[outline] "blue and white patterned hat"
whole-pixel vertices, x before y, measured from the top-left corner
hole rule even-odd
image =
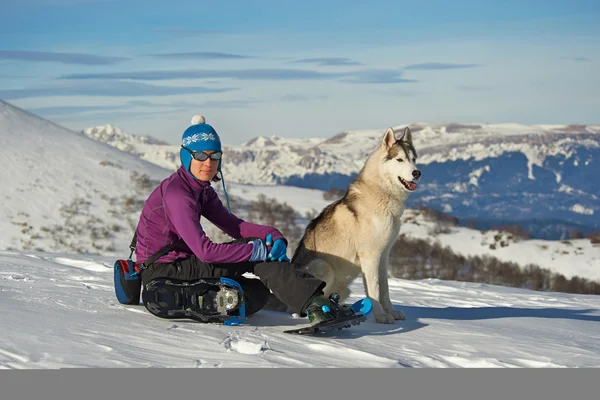
[[[195,115],[191,121],[192,125],[185,130],[182,137],[182,146],[194,152],[199,151],[222,151],[220,138],[214,128],[205,122],[205,118],[200,115]],[[188,173],[190,172],[190,166],[192,158],[191,154],[183,148],[180,151],[180,159],[182,164]]]
[[[193,151],[221,151],[221,141],[216,131],[211,125],[207,124],[205,118],[200,115],[195,115],[191,121],[191,126],[186,129],[182,137],[182,146],[183,146]]]

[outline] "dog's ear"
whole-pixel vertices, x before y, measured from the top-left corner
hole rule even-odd
[[[382,143],[382,147],[386,149],[390,149],[396,142],[394,131],[391,127],[386,130],[386,131],[383,137]]]
[[[408,126],[404,129],[402,136],[399,140],[401,142],[412,143],[412,135],[410,130]]]

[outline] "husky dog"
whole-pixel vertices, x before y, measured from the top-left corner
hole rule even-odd
[[[393,128],[387,129],[379,146],[369,157],[356,179],[350,184],[344,197],[326,207],[308,226],[292,258],[296,267],[326,282],[325,296],[337,291],[342,303],[350,294],[349,285],[362,272],[364,286],[368,297],[373,301],[373,313],[377,323],[393,323],[397,320],[404,320],[406,315],[400,310],[395,310],[390,300],[388,284],[388,260],[391,247],[397,239],[407,196],[416,189],[421,173],[415,165],[417,154],[413,144],[410,130],[406,126],[400,139],[396,140]]]

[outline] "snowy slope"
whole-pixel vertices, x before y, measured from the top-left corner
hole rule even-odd
[[[6,103],[0,100],[0,158],[3,166],[0,170],[0,180],[2,184],[0,216],[0,249],[41,249],[53,251],[74,251],[109,252],[121,243],[130,241],[131,223],[136,224],[139,213],[139,202],[144,200],[151,188],[136,188],[131,174],[147,175],[150,180],[159,180],[169,175],[170,171],[141,160],[135,156],[66,129]]]
[[[1,252],[0,257],[0,323],[2,334],[0,345],[0,369],[34,369],[100,367],[123,368],[137,367],[214,368],[222,367],[267,368],[349,367],[482,368],[527,368],[600,367],[600,297],[536,292],[485,285],[432,280],[424,281],[390,280],[392,302],[404,311],[409,319],[392,325],[375,324],[373,320],[334,336],[298,337],[283,334],[282,330],[306,324],[307,319],[294,318],[288,314],[262,311],[248,318],[246,325],[235,327],[199,324],[188,320],[164,320],[154,317],[141,306],[123,306],[116,301],[112,285],[112,258],[28,252]],[[358,279],[353,286],[355,298],[362,292],[362,283]]]

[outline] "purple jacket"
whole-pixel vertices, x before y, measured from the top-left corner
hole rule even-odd
[[[284,237],[276,228],[246,222],[227,211],[209,182],[199,181],[190,176],[182,166],[176,172],[162,182],[150,195],[143,207],[137,231],[136,263],[142,263],[162,248],[182,238],[182,242],[173,250],[159,258],[156,262],[167,263],[182,258],[188,258],[195,255],[204,263],[235,263],[249,261],[254,245],[247,243],[225,244],[213,243],[206,235],[200,223],[200,216],[204,217],[234,239],[250,237],[265,239],[268,234],[273,234],[273,241]]]

